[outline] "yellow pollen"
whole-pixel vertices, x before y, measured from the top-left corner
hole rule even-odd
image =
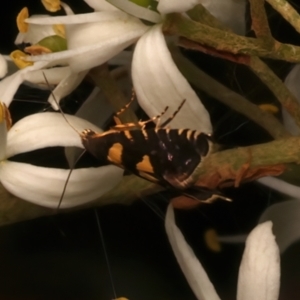
[[[60,2],[60,0],[41,0],[42,3],[46,10],[50,11],[51,12],[55,12],[61,9]]]
[[[214,252],[220,252],[221,250],[221,245],[218,240],[218,236],[217,232],[213,229],[209,229],[205,232],[204,237],[204,239],[208,248]]]
[[[18,29],[21,33],[26,33],[28,30],[28,26],[29,26],[25,21],[29,16],[28,8],[26,7],[25,7],[18,13],[16,21]]]
[[[278,107],[272,104],[260,104],[262,105],[258,105],[261,110],[274,114],[278,113],[279,111]]]
[[[26,57],[29,57],[25,53],[19,50],[14,50],[10,55],[11,58],[18,68],[22,69],[28,66],[34,65],[33,64],[33,62],[27,61],[26,62]]]

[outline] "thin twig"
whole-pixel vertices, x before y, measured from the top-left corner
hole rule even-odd
[[[298,33],[300,33],[300,16],[296,10],[290,5],[288,1],[284,0],[266,0],[275,10],[279,12],[284,19],[291,24]]]

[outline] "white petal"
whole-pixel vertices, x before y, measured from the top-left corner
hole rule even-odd
[[[216,300],[220,299],[217,294],[205,271],[195,255],[193,251],[190,247],[186,242],[181,232],[175,223],[174,212],[172,204],[169,204],[166,215],[165,224],[166,231],[175,256],[181,269],[185,276],[191,288],[198,299],[203,300]]]
[[[69,171],[69,170],[47,168],[39,167],[28,164],[6,161],[0,166],[0,174],[1,182],[6,189],[17,197],[39,205],[52,208],[56,208],[59,202]],[[61,208],[68,208],[73,207],[87,203],[96,199],[116,186],[121,181],[123,170],[114,166],[103,166],[105,167],[80,169],[73,170],[63,200],[61,204]]]
[[[8,133],[7,148],[7,158],[17,154],[47,147],[58,146],[73,146],[83,148],[79,134],[66,122],[60,113],[39,113],[28,116],[22,119],[13,126]],[[76,128],[80,132],[86,129],[91,129],[97,132],[102,132],[99,128],[87,121],[74,116],[65,115],[72,126]]]
[[[28,73],[34,70],[37,70],[47,66],[50,63],[46,62],[38,62],[33,65],[25,68],[21,70],[19,70],[13,74],[1,80],[0,85],[0,98],[2,102],[9,106],[20,84],[24,81],[27,74]]]
[[[188,10],[193,8],[193,7],[201,2],[201,0],[183,0],[185,1],[179,0],[160,0],[157,8],[160,13],[165,14],[173,13],[178,12],[178,13],[187,11]]]
[[[230,28],[236,33],[241,35],[245,35],[246,25],[246,0],[200,0],[201,4],[216,18],[218,19]]]
[[[268,221],[255,227],[249,235],[247,239],[242,261],[240,266],[239,275],[237,297],[238,300],[278,300],[280,281],[280,261],[279,250],[272,232],[272,222]]]
[[[113,21],[68,26],[67,34],[68,36],[68,45],[69,49],[76,49],[80,45],[85,45],[85,47],[91,46],[86,54],[83,53],[70,58],[69,63],[74,72],[77,72],[88,69],[101,64],[113,57],[137,40],[148,28],[139,20],[133,17],[128,16],[126,20],[122,19],[117,19]]]
[[[116,7],[110,4],[105,0],[84,0],[86,3],[96,11],[110,11],[119,10]]]
[[[0,78],[2,78],[7,74],[8,68],[7,63],[5,58],[0,54]]]
[[[85,77],[88,71],[84,71],[79,73],[76,73],[72,72],[70,68],[68,68],[69,72],[68,73],[60,82],[55,88],[50,95],[48,99],[48,101],[52,106],[53,108],[57,110],[59,109],[57,103],[58,102],[59,103],[61,99],[68,95],[74,90],[75,90]]]
[[[27,23],[32,24],[45,25],[64,24],[68,25],[73,24],[83,24],[97,22],[101,22],[114,21],[118,19],[122,20],[126,20],[129,16],[125,13],[120,11],[108,11],[110,12],[104,11],[106,12],[96,12],[83,14],[69,15],[68,16],[40,17],[29,18],[25,20]]]
[[[137,44],[134,53],[132,65],[132,77],[139,104],[147,113],[151,117],[155,116],[162,112],[167,105],[169,109],[162,121],[166,118],[171,116],[178,107],[181,102],[186,98],[186,102],[179,113],[170,123],[170,127],[175,128],[188,128],[202,131],[208,133],[212,133],[212,128],[209,115],[196,94],[187,81],[179,71],[172,59],[169,51],[166,45],[161,29],[161,25],[157,25],[143,35]]]
[[[31,71],[31,72],[24,75],[24,80],[42,86],[49,91],[49,87],[45,81],[45,77],[50,85],[57,85],[65,78],[70,74],[70,67],[53,67],[55,68],[46,69]]]
[[[293,198],[299,198],[300,192],[300,187],[289,183],[277,178],[273,177],[264,177],[259,179],[256,181],[271,188],[279,192],[287,195]]]
[[[67,26],[68,46],[69,50],[56,53],[32,57],[31,61],[44,60],[52,61],[61,60],[67,60],[70,66],[75,73],[89,69],[102,64],[120,52],[138,39],[138,38],[149,28],[136,18],[128,16],[126,20],[120,19],[113,21],[82,24]]]
[[[300,200],[296,200],[287,201],[280,203],[275,204],[266,209],[260,218],[259,223],[269,220],[273,222],[273,231],[281,253],[282,253],[292,244],[300,239]]]
[[[297,98],[298,102],[300,102],[300,90],[299,86],[300,74],[300,64],[296,64],[298,65],[295,65],[286,78],[284,82],[286,86],[293,95]],[[297,125],[295,121],[287,111],[284,107],[282,110],[283,122],[286,129],[293,135],[300,135],[300,129],[298,125]]]

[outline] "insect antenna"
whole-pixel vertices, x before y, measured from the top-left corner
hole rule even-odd
[[[103,250],[107,266],[108,272],[109,274],[112,291],[113,291],[114,299],[117,299],[116,288],[115,290],[114,282],[112,274],[111,266],[110,265],[107,251],[106,247],[103,233],[100,221],[99,215],[97,209],[94,209],[96,220],[101,242],[103,247]]]
[[[65,182],[61,196],[59,200],[59,202],[56,209],[57,211],[58,212],[60,208],[62,201],[64,197],[69,180],[74,169],[74,167],[82,157],[85,153],[87,151],[83,150],[85,151],[82,151],[73,164],[72,167],[71,167]]]
[[[56,211],[57,211],[57,213],[60,208],[63,198],[65,194],[68,183],[72,173],[74,169],[74,167],[77,163],[82,157],[85,154],[86,150],[85,150],[81,152],[81,153],[77,158],[71,167],[65,182],[62,193],[57,206]],[[47,85],[48,86],[52,96],[57,105],[62,116],[70,127],[77,133],[78,133],[81,138],[82,134],[81,132],[80,132],[69,122],[61,108],[55,96],[50,87],[50,85],[46,77],[44,72],[43,71],[43,76]]]
[[[162,128],[166,126],[177,114],[179,112],[186,101],[186,99],[184,99],[181,103],[177,109],[173,114],[173,115],[163,122],[160,126],[155,126],[158,127],[162,127]]]
[[[67,123],[75,132],[79,134],[80,138],[82,135],[82,133],[75,128],[69,121],[62,110],[54,94],[50,88],[50,85],[46,77],[44,72],[43,71],[43,76],[47,85],[49,88],[52,96],[54,100],[58,107],[59,111],[60,111],[62,116]]]
[[[116,112],[115,116],[117,117],[127,110],[135,99],[135,92],[133,87],[132,90],[130,101],[117,112]]]

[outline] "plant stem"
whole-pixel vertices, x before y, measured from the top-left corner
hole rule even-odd
[[[274,9],[280,13],[283,18],[291,24],[298,33],[300,33],[300,17],[297,11],[285,0],[266,0]]]

